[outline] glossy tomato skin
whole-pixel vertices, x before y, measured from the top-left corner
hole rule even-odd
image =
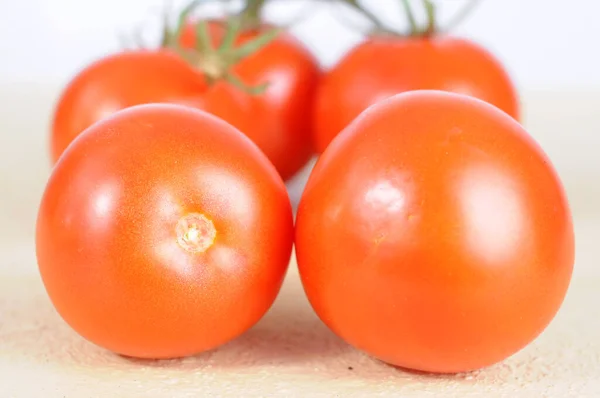
[[[207,112],[224,120],[236,128],[253,141],[253,137],[259,136],[262,131],[269,128],[271,121],[267,118],[256,118],[256,110],[251,98],[251,95],[223,81],[220,81],[209,87],[202,93],[198,93],[193,96],[178,98],[162,102],[187,106]]]
[[[314,139],[317,152],[322,153],[333,138],[370,105],[396,94],[413,90],[441,90],[470,95],[490,103],[501,109],[518,120],[519,116],[518,94],[510,78],[497,59],[485,49],[470,41],[457,38],[435,36],[431,38],[414,38],[410,39],[379,37],[375,37],[355,47],[334,67],[322,79],[315,103],[315,112]]]
[[[52,163],[56,162],[62,153],[79,134],[94,123],[115,112],[131,106],[149,103],[164,102],[176,99],[200,95],[206,90],[204,78],[177,56],[167,51],[148,51],[144,50],[118,53],[98,60],[80,72],[66,87],[58,101],[52,123],[50,143]]]
[[[211,115],[182,106],[166,105],[143,105],[124,110],[92,126],[77,138],[57,163],[49,180],[40,206],[37,224],[36,247],[39,269],[48,294],[59,313],[83,337],[116,353],[143,358],[168,358],[186,356],[214,348],[238,336],[259,320],[272,304],[280,288],[290,257],[293,238],[293,224],[291,206],[283,182],[272,165],[256,146],[230,125]]]
[[[312,111],[316,92],[321,76],[320,68],[316,59],[306,47],[289,33],[282,32],[275,40],[260,50],[243,60],[233,69],[236,75],[245,83],[252,86],[268,83],[268,88],[263,94],[252,96],[253,119],[267,128],[255,129],[247,134],[261,149],[273,163],[284,180],[290,179],[309,161],[314,152],[312,141]],[[266,25],[256,29],[243,30],[237,37],[236,44],[241,45],[264,33],[273,27]],[[187,48],[195,48],[195,24],[189,24],[182,35],[181,45]],[[220,43],[223,33],[222,23],[213,20],[207,25],[215,46]]]
[[[398,95],[368,109],[334,140],[318,161],[310,177],[298,209],[296,233],[296,251],[299,270],[307,296],[320,318],[339,336],[361,350],[394,365],[430,372],[452,373],[477,369],[501,361],[528,344],[547,326],[561,305],[570,281],[574,259],[574,232],[567,198],[555,170],[542,150],[514,119],[485,102],[462,95],[433,91],[417,91]]]

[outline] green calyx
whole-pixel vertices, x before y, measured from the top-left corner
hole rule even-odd
[[[166,27],[163,33],[162,47],[171,49],[192,65],[200,69],[204,74],[209,85],[221,80],[224,80],[244,91],[251,94],[260,94],[266,90],[267,84],[256,86],[249,86],[233,73],[232,69],[240,62],[265,47],[278,37],[282,29],[277,28],[271,29],[236,47],[235,41],[241,31],[249,28],[250,18],[259,18],[259,13],[265,0],[248,1],[246,9],[252,5],[252,11],[249,17],[246,10],[237,15],[229,16],[222,21],[225,31],[219,46],[214,46],[208,23],[204,20],[194,21],[195,35],[195,48],[183,48],[180,43],[181,37],[190,20],[190,15],[203,1],[197,0],[191,2],[179,15],[176,27],[172,30]]]

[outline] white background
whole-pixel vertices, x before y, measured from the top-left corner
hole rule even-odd
[[[119,49],[118,33],[130,32],[145,20],[150,22],[144,32],[150,38],[156,38],[160,12],[166,0],[0,0],[0,185],[5,199],[0,205],[0,240],[32,240],[38,204],[49,173],[48,146],[49,125],[56,100],[62,88],[75,73],[93,60]],[[477,41],[498,55],[520,88],[524,110],[524,125],[550,156],[566,187],[575,216],[583,216],[595,212],[600,202],[600,84],[600,22],[600,0],[480,0],[480,4],[471,16],[454,33]],[[361,36],[346,27],[360,24],[361,19],[328,4],[297,0],[274,0],[267,13],[270,20],[292,21],[298,14],[311,15],[292,29],[317,55],[325,67],[332,65],[349,47],[361,40]],[[365,4],[399,28],[406,26],[399,7],[401,0],[365,0]],[[436,0],[440,7],[442,25],[464,4],[466,0]],[[307,171],[291,184],[292,200],[298,200]],[[186,1],[173,0],[175,7]]]
[[[480,0],[480,4],[470,17],[455,33],[473,38],[495,52],[503,61],[522,89],[589,89],[600,86],[600,60],[598,39],[600,39],[600,1],[592,0]],[[119,48],[117,33],[130,31],[132,27],[145,21],[156,22],[158,14],[165,4],[166,0],[0,0],[0,39],[2,59],[0,63],[0,81],[47,81],[61,83],[91,60]],[[278,0],[269,10],[268,16],[280,20],[291,20],[299,4],[304,12],[310,9],[312,16],[296,26],[294,30],[315,52],[325,65],[330,65],[359,37],[348,32],[332,15],[339,14],[339,8],[332,12],[329,6],[317,5],[307,6],[307,1]],[[404,22],[398,7],[400,0],[362,0],[380,15],[388,16],[387,20],[399,26]],[[438,0],[444,23],[466,0]],[[347,15],[342,20],[356,20]],[[183,1],[173,0],[175,6]],[[415,8],[421,3],[414,0]]]

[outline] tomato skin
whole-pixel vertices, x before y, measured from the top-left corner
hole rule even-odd
[[[307,296],[318,315],[335,333],[354,346],[390,364],[429,372],[452,373],[485,367],[512,355],[534,339],[547,325],[558,311],[570,282],[574,259],[574,235],[570,210],[561,182],[544,152],[514,119],[485,102],[467,96],[435,91],[416,91],[395,96],[371,107],[335,139],[319,159],[309,179],[298,209],[296,224],[296,251],[299,270]]]
[[[223,81],[217,82],[200,95],[199,94],[189,97],[182,97],[163,102],[187,106],[207,112],[224,120],[242,132],[254,142],[255,137],[270,126],[271,122],[267,117],[263,117],[253,102],[250,95]]]
[[[167,51],[147,51],[143,50],[118,53],[98,60],[78,74],[67,86],[61,95],[57,104],[52,124],[50,144],[52,162],[55,163],[70,143],[82,132],[94,123],[115,112],[131,106],[149,103],[166,102],[175,99],[201,95],[206,89],[204,78],[176,55]]]
[[[426,89],[447,91],[474,96],[498,107],[519,120],[519,106],[518,95],[509,77],[497,59],[483,48],[470,41],[457,38],[435,36],[431,38],[397,38],[375,37],[360,44],[349,52],[346,56],[323,77],[315,100],[314,139],[317,152],[322,153],[333,138],[367,107],[381,100],[402,92]]]
[[[244,59],[233,68],[234,73],[245,83],[252,86],[256,86],[266,83],[270,84],[262,95],[252,96],[254,120],[267,121],[268,127],[261,130],[255,129],[253,134],[248,134],[273,163],[284,180],[291,178],[309,161],[314,152],[312,140],[312,118],[315,95],[321,76],[320,68],[316,59],[304,45],[290,34],[283,31],[276,39],[255,53]],[[236,45],[242,45],[273,28],[269,24],[256,29],[243,30],[236,38]],[[195,23],[190,23],[183,32],[180,43],[185,48],[195,48]],[[210,21],[208,27],[215,47],[221,42],[223,31],[222,23],[218,21]]]
[[[238,336],[259,320],[272,304],[279,290],[289,262],[293,239],[293,223],[291,207],[284,184],[272,165],[254,144],[231,126],[216,117],[187,107],[170,105],[143,105],[124,110],[92,126],[77,138],[56,164],[43,196],[37,221],[36,250],[40,272],[49,296],[61,316],[82,336],[102,347],[127,356],[149,358],[169,358],[190,355],[214,348]],[[198,214],[202,215],[214,225],[214,242],[202,253],[189,250],[179,240],[193,235],[181,234],[180,222]]]

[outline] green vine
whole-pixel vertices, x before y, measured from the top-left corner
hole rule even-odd
[[[213,46],[207,20],[199,20],[194,22],[196,43],[194,48],[190,49],[181,47],[180,43],[182,34],[189,23],[191,14],[195,11],[198,6],[208,0],[193,0],[182,10],[178,17],[176,26],[172,29],[167,25],[164,30],[161,46],[173,50],[189,63],[202,71],[209,85],[221,80],[226,81],[244,91],[251,94],[260,94],[266,90],[267,84],[256,86],[249,86],[236,76],[232,71],[235,65],[265,47],[278,37],[282,29],[270,29],[254,38],[238,46],[235,45],[236,39],[241,31],[247,28],[249,19],[246,12],[250,12],[250,18],[259,18],[260,11],[266,0],[249,0],[245,9],[239,14],[226,17],[223,21],[225,30],[223,38],[218,47]]]
[[[430,0],[423,0],[423,5],[425,9],[427,17],[427,24],[424,29],[420,31],[421,35],[425,36],[429,36],[433,35],[436,31],[436,9],[434,3]]]
[[[384,34],[405,37],[428,37],[442,32],[446,32],[456,27],[459,23],[463,21],[467,15],[471,13],[480,0],[471,0],[459,12],[445,28],[441,29],[438,27],[436,6],[433,0],[421,0],[422,7],[424,8],[427,20],[425,26],[419,26],[409,0],[400,0],[403,9],[408,23],[409,28],[409,32],[402,32],[387,26],[371,11],[360,4],[358,0],[337,0],[359,13],[373,25],[373,29],[370,35],[379,35]]]
[[[252,29],[257,27],[261,25],[262,19],[262,12],[267,0],[247,0],[246,4],[239,15],[242,21],[242,26],[246,29]]]

